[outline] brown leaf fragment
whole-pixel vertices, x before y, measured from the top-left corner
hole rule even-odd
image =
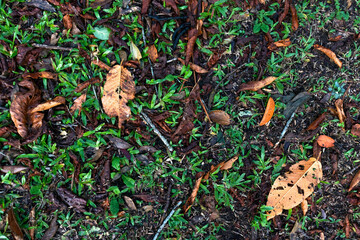
[[[227,170],[232,168],[234,162],[235,163],[237,161],[240,155],[241,154],[239,154],[235,156],[224,163],[220,168],[220,170]]]
[[[293,31],[296,31],[298,29],[299,25],[297,13],[295,6],[292,4],[290,4],[290,8],[292,21],[292,25],[291,27]]]
[[[29,223],[30,227],[29,232],[31,239],[34,240],[35,238],[35,229],[36,225],[35,212],[35,207],[33,207],[30,212],[29,215]]]
[[[285,47],[290,46],[291,43],[290,38],[285,39],[281,40],[280,40],[276,42],[271,43],[268,47],[268,49],[273,51],[280,47]]]
[[[329,49],[317,44],[316,45],[315,43],[314,48],[322,52],[326,55],[339,66],[340,69],[342,67],[342,63],[337,57],[335,53]]]
[[[72,28],[72,20],[69,14],[67,14],[63,17],[63,21],[65,29],[68,30]]]
[[[4,173],[10,172],[14,174],[24,171],[28,170],[30,168],[22,166],[18,166],[14,165],[15,166],[0,166],[0,171]]]
[[[124,199],[127,205],[130,209],[135,211],[136,210],[137,210],[135,203],[133,201],[130,197],[126,196],[124,196]]]
[[[349,193],[360,181],[360,170],[358,170],[358,171],[353,178],[350,184],[348,191]]]
[[[53,99],[46,102],[38,105],[30,111],[30,114],[36,113],[37,112],[44,111],[57,106],[63,104],[65,104],[66,101],[64,97],[60,96],[58,96]]]
[[[284,5],[284,10],[280,16],[278,20],[278,26],[281,26],[283,21],[287,15],[289,10],[289,0],[285,0]]]
[[[99,77],[95,77],[97,78],[92,78],[88,80],[77,85],[77,86],[74,91],[78,93],[85,89],[86,88],[90,85],[98,83],[100,83],[100,81],[101,81]]]
[[[301,208],[304,216],[305,216],[308,210],[308,203],[306,199],[302,202],[301,203]]]
[[[276,77],[268,77],[264,79],[259,81],[253,81],[246,83],[241,84],[239,89],[238,92],[243,91],[249,90],[252,91],[256,91],[270,84],[278,78]]]
[[[360,124],[356,124],[352,126],[351,133],[352,134],[358,137],[360,137]]]
[[[322,168],[321,163],[314,158],[311,158],[307,161],[301,161],[291,166],[288,172],[283,175],[280,175],[275,181],[272,187],[268,197],[267,206],[273,207],[273,210],[268,212],[268,220],[282,213],[283,209],[290,209],[296,206],[305,200],[309,196],[311,195],[314,190],[316,186],[320,181],[322,177]]]
[[[342,99],[338,99],[335,101],[335,105],[337,112],[337,113],[340,123],[344,123],[346,118],[346,116],[344,112],[343,105],[343,101]]]
[[[22,231],[17,221],[12,207],[8,210],[8,218],[7,216],[8,224],[9,224],[12,235],[15,240],[23,240],[24,238],[23,232]]]
[[[142,55],[139,49],[135,44],[134,42],[130,41],[130,51],[132,55],[133,60],[140,61],[141,58],[142,60]]]
[[[188,65],[193,55],[195,44],[196,40],[198,36],[198,30],[195,28],[194,28],[189,31],[188,38],[189,39],[187,44],[186,53],[185,65]]]
[[[231,121],[230,115],[224,111],[220,110],[214,110],[209,112],[209,116],[211,120],[212,121],[221,125],[230,125]]]
[[[189,65],[190,65],[190,69],[191,69],[197,73],[204,74],[202,73],[206,73],[209,71],[195,64],[190,62]],[[186,65],[184,60],[180,58],[177,59],[184,65]]]
[[[142,3],[141,13],[142,15],[146,14],[150,5],[151,1],[152,0],[143,0]]]
[[[52,79],[57,79],[58,75],[57,73],[53,73],[45,71],[41,72],[31,73],[25,73],[21,76],[25,79],[37,79],[41,78]]]
[[[74,114],[76,110],[79,110],[79,114],[80,113],[82,108],[82,104],[86,101],[86,93],[84,93],[75,100],[73,105],[72,106],[69,111],[70,111],[70,113]]]
[[[348,240],[350,237],[350,226],[349,217],[347,214],[345,218],[344,225],[345,235]]]
[[[271,119],[275,110],[275,103],[273,99],[273,98],[270,97],[267,104],[265,111],[265,112],[261,121],[259,125],[260,126],[262,126],[269,122]]]
[[[155,63],[158,58],[159,57],[158,52],[155,46],[156,45],[150,45],[147,52],[149,55],[150,60],[154,63]]]
[[[306,130],[311,131],[316,129],[326,118],[328,113],[326,112],[322,114],[312,122]]]
[[[205,174],[201,174],[200,177],[198,177],[196,181],[192,192],[190,196],[185,203],[183,207],[183,210],[185,214],[190,208],[194,202],[202,180],[204,175]]]
[[[101,61],[97,59],[98,60],[93,60],[91,63],[98,66],[103,69],[108,70],[106,71],[110,71],[112,68],[108,66],[108,65]]]
[[[180,14],[180,12],[174,0],[165,0],[166,6],[169,6],[173,9],[177,16],[178,15]]]
[[[329,137],[325,135],[321,135],[316,139],[318,140],[316,140],[318,144],[322,147],[329,148],[334,147],[335,140],[330,137]]]
[[[321,152],[321,147],[316,140],[315,142],[314,140],[313,147],[313,157],[319,160],[320,162]]]
[[[100,175],[101,179],[100,177],[101,188],[104,190],[107,190],[108,186],[109,188],[110,180],[110,176],[111,172],[110,167],[110,161],[108,158],[105,162],[103,169]]]
[[[80,212],[85,212],[86,202],[84,199],[77,196],[71,191],[65,188],[58,188],[56,191],[58,195],[62,200],[64,202],[69,206],[74,208]]]
[[[135,83],[131,74],[128,70],[120,65],[116,65],[111,69],[107,75],[106,81],[104,87],[104,93],[102,98],[102,102],[104,110],[108,116],[113,117],[119,117],[118,127],[121,128],[122,123],[130,117],[131,111],[130,107],[126,105],[128,101],[134,99],[135,95]],[[119,87],[121,89],[119,95],[118,91]]]
[[[46,231],[41,239],[42,240],[54,239],[52,238],[54,237],[56,233],[58,228],[57,221],[57,215],[55,215],[51,222],[49,227]]]

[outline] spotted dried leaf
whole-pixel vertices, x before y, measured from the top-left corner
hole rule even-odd
[[[104,110],[108,116],[113,117],[119,117],[118,127],[121,128],[122,123],[129,118],[131,113],[131,109],[126,105],[128,101],[133,99],[135,96],[135,83],[131,74],[128,70],[120,65],[115,65],[110,71],[107,75],[106,81],[104,87],[104,94],[102,98],[102,102]]]
[[[263,117],[259,125],[260,126],[262,126],[269,122],[271,119],[275,110],[275,103],[273,99],[273,98],[270,97],[267,104]]]
[[[290,209],[298,205],[302,202],[309,196],[313,193],[315,187],[320,181],[322,177],[322,168],[321,163],[314,158],[311,158],[307,161],[301,161],[291,166],[288,172],[283,175],[280,175],[275,181],[272,187],[268,197],[267,206],[273,207],[273,210],[269,211],[267,219],[270,219],[282,213],[283,209]]]
[[[147,52],[149,55],[149,57],[152,62],[156,62],[156,61],[158,58],[159,57],[158,52],[155,46],[156,45],[152,45],[150,46],[149,47]]]
[[[340,69],[342,67],[342,63],[337,57],[335,53],[329,49],[317,44],[316,45],[315,43],[314,48],[322,52],[326,55],[339,66]]]
[[[316,139],[318,140],[316,140],[318,144],[322,147],[329,148],[334,147],[335,140],[330,137],[329,137],[325,135],[321,135]]]
[[[246,83],[241,84],[239,90],[237,91],[246,91],[244,90],[256,91],[270,84],[278,78],[276,77],[268,77],[264,79],[259,81],[253,81]]]
[[[74,103],[70,109],[70,113],[74,114],[76,110],[79,110],[79,114],[80,113],[82,108],[82,104],[85,102],[86,98],[86,93],[84,93],[75,100]]]
[[[221,125],[230,125],[231,121],[230,115],[224,111],[220,110],[214,110],[210,112],[209,111],[209,116],[211,120],[212,121]]]

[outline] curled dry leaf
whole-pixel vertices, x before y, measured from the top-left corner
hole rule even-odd
[[[137,210],[137,209],[134,202],[133,201],[130,197],[126,196],[124,196],[124,199],[128,207],[132,210]]]
[[[322,177],[322,168],[321,163],[314,158],[311,158],[307,161],[301,161],[291,166],[288,172],[283,175],[281,175],[277,178],[272,186],[271,190],[268,197],[267,206],[273,207],[273,210],[269,211],[267,219],[270,219],[282,213],[283,209],[290,209],[296,206],[305,200],[309,196],[311,195],[315,188],[315,187],[320,181]]]
[[[335,101],[335,105],[337,112],[337,114],[339,118],[340,123],[344,123],[346,118],[343,107],[343,100],[341,99],[339,99]]]
[[[183,210],[185,214],[190,208],[195,200],[198,191],[202,180],[204,175],[202,173],[201,176],[198,178],[197,179],[194,187],[192,192],[190,196],[185,203],[183,207]]]
[[[190,62],[189,64],[191,69],[197,73],[204,74],[202,73],[206,73],[209,71],[195,64]],[[180,58],[177,59],[184,65],[186,65],[184,60]]]
[[[25,73],[21,76],[25,79],[37,79],[41,78],[52,79],[56,79],[58,75],[58,74],[45,71],[43,72],[29,73]]]
[[[23,240],[24,238],[23,232],[22,231],[17,221],[12,207],[8,211],[8,217],[7,217],[11,232],[15,240]]]
[[[55,216],[52,220],[49,227],[46,231],[42,238],[41,239],[41,240],[45,240],[52,239],[56,233],[58,228],[57,221],[57,215],[55,215]]]
[[[350,224],[348,215],[346,215],[344,223],[345,235],[346,239],[349,239],[350,237]]]
[[[100,67],[101,68],[106,70],[109,71],[111,70],[111,66],[110,68],[108,65],[101,61],[97,59],[98,60],[93,60],[91,63]]]
[[[268,77],[264,79],[259,81],[253,81],[246,83],[241,84],[239,89],[238,92],[241,91],[249,90],[252,91],[256,91],[270,84],[278,78],[276,77]]]
[[[358,171],[353,178],[351,182],[348,190],[349,192],[359,183],[360,179],[360,170],[358,170]]]
[[[335,62],[339,67],[340,68],[342,67],[342,63],[337,57],[335,53],[329,49],[317,44],[316,45],[315,43],[314,48],[322,52],[328,56],[331,60]]]
[[[268,47],[269,50],[275,50],[279,47],[285,47],[290,46],[291,42],[289,38],[281,40],[280,40],[276,42],[271,43]]]
[[[60,96],[58,96],[53,99],[46,102],[38,105],[31,110],[30,113],[31,114],[37,112],[44,111],[59,105],[64,104],[65,104],[66,101],[64,97]]]
[[[86,93],[84,93],[75,100],[74,103],[70,109],[70,113],[75,114],[73,113],[77,110],[79,110],[79,114],[80,113],[82,108],[82,104],[85,102],[86,98]]]
[[[273,99],[273,98],[270,97],[267,104],[265,111],[265,112],[261,121],[259,125],[260,126],[262,126],[269,122],[271,119],[275,110],[275,103]]]
[[[352,134],[358,137],[360,137],[360,124],[356,124],[352,126],[351,133]]]
[[[92,78],[88,80],[77,85],[77,86],[74,91],[78,93],[85,89],[86,88],[90,85],[98,83],[101,81],[99,77],[95,77],[97,78]],[[110,71],[111,68],[106,65]]]
[[[198,30],[195,28],[194,28],[189,31],[188,38],[189,39],[187,45],[186,54],[185,65],[188,65],[192,56],[193,56],[194,49],[196,40],[198,36]]]
[[[325,120],[328,113],[326,112],[322,114],[319,117],[313,121],[306,130],[310,131],[313,130],[314,130]]]
[[[134,60],[139,61],[142,57],[141,53],[137,46],[131,41],[130,42],[130,51],[132,55],[133,59]]]
[[[299,26],[297,13],[296,9],[294,5],[290,4],[290,8],[292,20],[292,27],[291,27],[293,31],[296,31],[297,30]]]
[[[211,166],[211,168],[202,179],[207,180],[211,174],[217,170],[219,167],[221,171],[222,170],[227,170],[232,168],[233,164],[233,163],[237,161],[240,154],[237,155],[225,162],[222,162],[218,164],[215,166]]]
[[[67,14],[63,17],[63,21],[65,29],[68,30],[72,28],[72,20],[69,14]]]
[[[308,210],[308,203],[306,199],[302,202],[301,203],[301,208],[304,216],[305,216]]]
[[[156,45],[153,45],[149,46],[147,53],[149,54],[149,57],[152,62],[156,62],[156,60],[157,60],[159,56],[158,57],[158,52],[155,46]]]
[[[317,143],[322,147],[329,148],[334,147],[335,140],[330,137],[329,137],[325,135],[320,135],[317,139]]]
[[[128,101],[133,99],[135,96],[135,83],[131,74],[128,70],[120,65],[115,65],[110,71],[107,75],[106,81],[104,87],[104,94],[102,98],[102,102],[104,110],[110,117],[119,117],[118,127],[121,128],[122,123],[129,118],[131,113],[131,109],[126,105]],[[120,93],[117,92],[120,87]]]
[[[10,172],[14,174],[24,171],[28,170],[30,168],[22,166],[18,166],[14,165],[16,166],[0,166],[0,171],[4,173]]]
[[[209,116],[211,120],[212,121],[221,125],[230,125],[231,122],[230,115],[224,111],[220,110],[214,110],[210,112],[209,111]]]

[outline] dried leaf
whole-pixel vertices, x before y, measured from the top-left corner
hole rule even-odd
[[[344,123],[346,118],[343,108],[343,100],[341,99],[339,99],[335,101],[335,105],[337,112],[338,118],[339,116],[340,123]]]
[[[194,49],[196,40],[198,36],[198,30],[196,28],[189,30],[188,39],[189,39],[187,44],[186,53],[185,65],[188,65],[192,56],[193,56]]]
[[[351,182],[348,190],[349,192],[359,183],[360,179],[360,170],[358,170],[358,171],[353,178]]]
[[[166,6],[170,6],[174,11],[176,14],[177,15],[181,14],[180,13],[180,12],[174,0],[167,0],[165,1],[166,5]]]
[[[79,114],[80,113],[82,108],[82,104],[86,101],[86,93],[84,93],[75,100],[74,103],[70,109],[70,113],[75,114],[73,113],[77,110],[79,110]]]
[[[124,199],[128,207],[132,210],[137,210],[137,209],[133,201],[130,197],[124,196]]]
[[[64,97],[60,96],[58,96],[53,99],[46,102],[38,105],[30,111],[30,114],[32,114],[36,112],[44,111],[59,105],[64,104],[65,104],[66,101]]]
[[[256,91],[270,84],[278,78],[276,77],[268,77],[264,79],[259,81],[253,81],[246,83],[241,84],[239,90],[237,91],[246,91],[244,90]]]
[[[265,111],[265,112],[261,121],[259,125],[260,126],[262,126],[269,122],[271,119],[275,110],[275,103],[273,99],[273,98],[270,97],[267,104]]]
[[[342,67],[342,63],[337,57],[335,53],[329,49],[317,44],[316,45],[315,43],[314,48],[322,52],[328,56],[331,60],[335,62],[339,67],[340,68]]]
[[[151,0],[143,0],[142,3],[141,14],[143,15],[147,13],[149,6],[151,2]]]
[[[329,148],[334,147],[335,140],[330,137],[329,137],[325,135],[320,135],[317,139],[317,143],[322,147]]]
[[[63,21],[65,29],[68,30],[72,28],[72,20],[69,14],[67,14],[63,17]]]
[[[135,83],[131,74],[127,69],[119,65],[115,65],[110,71],[107,75],[107,79],[104,86],[104,94],[102,98],[102,102],[104,110],[110,117],[119,117],[118,127],[121,128],[122,123],[129,118],[131,113],[131,109],[126,105],[128,101],[135,97]],[[119,95],[118,91],[119,87],[121,90]]]
[[[57,79],[58,74],[57,73],[53,73],[45,71],[43,72],[29,73],[25,73],[21,76],[25,79],[30,79],[28,78],[35,79],[43,78],[50,79]]]
[[[319,117],[313,121],[306,130],[311,131],[311,130],[315,130],[325,119],[328,113],[326,112],[322,114]]]
[[[344,223],[345,235],[346,239],[349,239],[350,237],[350,224],[348,215],[346,215]]]
[[[190,62],[189,64],[191,69],[196,72],[201,74],[206,73],[209,71],[195,64]],[[183,59],[179,58],[177,59],[184,65],[185,65],[185,61]]]
[[[24,238],[23,232],[22,231],[17,221],[12,207],[8,211],[8,218],[7,216],[8,224],[9,224],[12,235],[13,236],[15,240],[23,240]]]
[[[235,156],[229,160],[224,163],[220,168],[220,170],[227,170],[232,168],[233,164],[233,163],[237,161],[240,155],[241,154],[239,154]]]
[[[230,115],[224,111],[220,110],[214,110],[210,112],[209,111],[209,116],[211,120],[212,121],[221,125],[230,125],[231,121]]]
[[[49,227],[46,231],[41,239],[41,240],[45,240],[52,239],[56,233],[58,228],[57,221],[57,215],[55,215],[55,216],[52,220]]]
[[[101,81],[99,77],[94,77],[96,78],[92,78],[88,80],[77,85],[77,86],[74,91],[78,93],[85,89],[86,88],[90,85],[97,83],[99,83]],[[111,68],[106,65],[106,67],[107,67],[109,71]]]
[[[320,181],[322,177],[322,168],[321,163],[314,158],[311,158],[307,161],[301,161],[291,166],[288,172],[283,175],[280,175],[275,181],[269,194],[267,203],[266,205],[275,208],[269,212],[267,218],[268,220],[282,213],[283,209],[290,209],[296,206],[305,200],[314,191],[315,187]]]
[[[69,206],[73,207],[79,211],[81,212],[85,212],[86,202],[87,201],[77,196],[71,191],[65,188],[58,188],[56,191],[59,197]]]
[[[18,166],[14,165],[16,166],[0,166],[0,171],[4,173],[10,172],[14,174],[24,171],[28,170],[30,168],[22,166]]]
[[[183,207],[184,213],[186,213],[190,208],[195,200],[198,191],[202,180],[204,175],[202,173],[201,176],[198,178],[197,179],[194,187],[192,192],[190,196],[187,200]]]
[[[292,20],[292,27],[291,27],[293,31],[296,31],[297,30],[299,26],[297,13],[296,9],[294,5],[290,4],[290,8]]]
[[[148,49],[147,54],[148,52],[149,56],[150,59],[153,63],[157,61],[155,60],[157,60],[159,56],[158,57],[158,52],[155,46],[156,45],[151,45]]]
[[[103,62],[97,59],[98,60],[93,60],[91,63],[100,67],[101,68],[106,70],[109,71],[111,70],[111,67],[110,67]]]
[[[308,203],[306,199],[302,202],[301,203],[301,208],[303,212],[304,217],[305,216],[308,210]]]
[[[360,124],[356,124],[352,126],[351,133],[352,134],[358,137],[360,137]]]
[[[274,51],[272,50],[276,50],[279,47],[285,47],[290,46],[291,42],[289,38],[281,40],[280,40],[276,42],[271,43],[268,47],[268,49]]]
[[[130,51],[132,55],[133,59],[134,60],[139,61],[142,57],[141,53],[137,46],[131,41],[130,42]]]
[[[29,223],[30,227],[29,232],[31,239],[34,240],[35,238],[35,229],[36,225],[35,212],[35,207],[33,207],[30,212],[29,215]]]

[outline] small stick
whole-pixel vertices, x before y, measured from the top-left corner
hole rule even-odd
[[[283,130],[277,143],[275,144],[274,149],[277,147],[287,131],[295,115],[295,112],[297,111],[294,111],[291,116],[289,120],[287,122]]]
[[[168,221],[169,221],[172,216],[175,212],[177,208],[181,205],[182,201],[179,201],[176,205],[172,210],[168,216],[164,221],[158,230],[153,239],[154,240],[156,240],[163,229]]]
[[[70,51],[74,50],[74,48],[62,47],[56,46],[52,46],[43,44],[39,44],[33,43],[32,46],[34,47],[47,49],[54,50],[69,51]]]
[[[212,123],[212,122],[207,110],[203,100],[201,99],[200,98],[200,103],[203,108],[204,111],[206,115],[209,120],[210,123]]]

